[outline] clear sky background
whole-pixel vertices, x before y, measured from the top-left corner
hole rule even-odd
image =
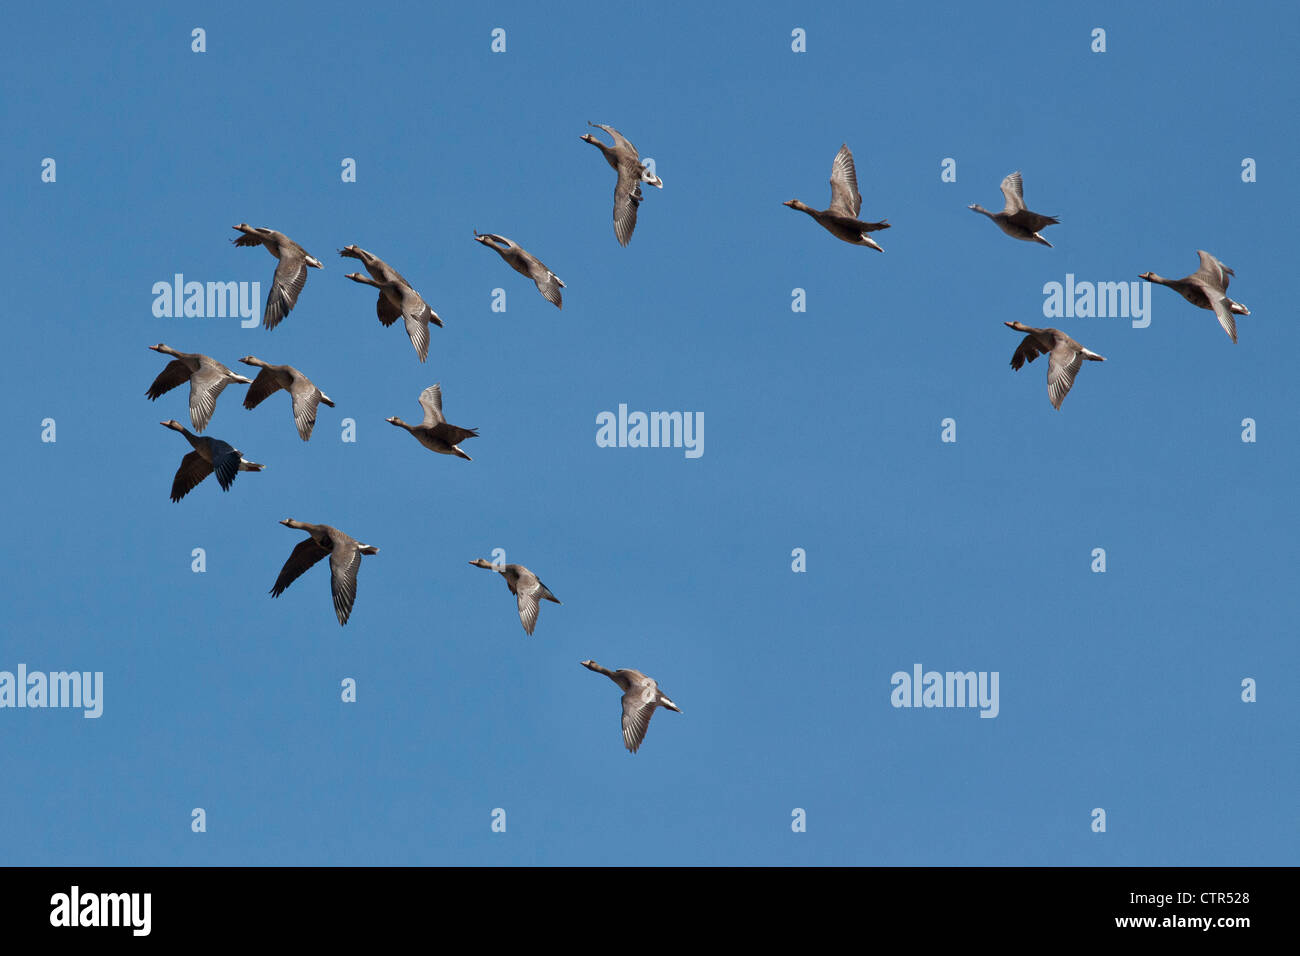
[[[1300,417],[1294,373],[1298,11],[1273,4],[933,5],[727,3],[688,13],[636,4],[541,5],[169,4],[147,9],[24,4],[7,11],[4,48],[7,364],[0,386],[6,540],[0,669],[104,671],[104,712],[0,710],[4,861],[16,864],[1295,864],[1298,858],[1296,496]],[[164,365],[154,342],[236,363],[246,353],[301,368],[334,400],[304,445],[281,393],[251,412],[229,386],[207,431],[269,467],[222,493],[211,477],[177,505],[167,495],[186,442],[157,423],[187,417],[185,388],[150,403],[143,393]],[[322,260],[290,316],[272,332],[217,318],[154,318],[152,284],[172,280],[271,282],[274,259],[230,245],[238,221],[280,229]],[[1154,287],[1149,329],[1120,318],[1044,319],[1043,283],[1192,273],[1200,248],[1237,270],[1229,294],[1250,306],[1234,347],[1210,313]],[[334,525],[382,550],[363,560],[351,623],[336,624],[323,563],[274,601],[266,594],[300,535],[276,524],[285,517]],[[360,265],[335,253],[355,242],[400,269],[444,319],[421,366],[400,327],[379,326],[372,292],[342,278]],[[614,173],[580,137],[588,120],[614,125],[655,161],[665,189],[648,189],[631,246],[620,248],[610,225]],[[830,163],[842,141],[854,149],[865,219],[889,218],[881,253],[839,242],[783,200],[827,205]],[[1000,711],[892,708],[890,675],[914,666],[1000,673]],[[1047,403],[1045,359],[1013,373],[1010,320],[1060,327],[1109,361],[1085,366],[1060,412]],[[596,415],[619,407],[704,413],[705,451],[598,448]],[[658,712],[636,757],[622,749],[618,687],[578,666],[584,658],[650,673],[685,713]],[[480,429],[467,462],[430,453],[383,419],[419,420],[418,393],[437,381],[451,422]],[[1000,179],[1020,168],[1030,209],[1060,217],[1048,248],[1009,239],[965,206],[1001,207]],[[503,580],[466,564],[497,549],[535,571],[558,597],[526,638]],[[561,312],[471,237],[474,229],[506,234],[539,256],[567,283]],[[190,52],[192,28],[206,29],[207,53]],[[1258,681],[1258,703],[1241,702],[1242,679]],[[57,183],[39,181],[44,157],[57,160]],[[358,681],[357,703],[339,701],[345,677]],[[343,158],[357,160],[357,183],[340,182]],[[492,28],[506,29],[507,52],[490,52]],[[942,419],[956,419],[957,443],[940,442]],[[1242,183],[1242,158],[1257,160],[1258,182]],[[39,441],[44,418],[57,420],[57,443]],[[1107,573],[1091,573],[1092,549],[1106,549]],[[207,833],[190,832],[194,807],[207,811]],[[807,53],[791,52],[792,29],[807,30]],[[1258,442],[1242,443],[1242,418],[1257,421]]]

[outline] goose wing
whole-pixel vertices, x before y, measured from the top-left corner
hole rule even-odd
[[[337,542],[330,553],[331,583],[333,603],[340,625],[345,625],[349,617],[355,601],[357,585],[357,575],[362,556],[358,544],[350,541],[342,545]]]
[[[534,633],[540,606],[539,599],[540,587],[539,583],[535,581],[530,584],[520,581],[516,589],[517,602],[520,619],[526,634],[530,635]]]
[[[625,248],[629,243],[636,225],[638,207],[643,198],[639,175],[636,170],[626,164],[619,164],[614,196],[613,217],[614,229],[617,241]]]
[[[189,379],[191,375],[190,367],[184,362],[178,359],[173,359],[164,368],[151,385],[146,394],[150,400],[155,400],[163,394],[179,386]]]
[[[1037,332],[1031,332],[1025,336],[1015,351],[1010,364],[1014,370],[1019,370],[1028,362],[1033,362],[1038,356],[1048,352],[1048,347],[1041,342]]]
[[[544,297],[558,308],[562,308],[562,296],[560,289],[566,285],[539,260],[535,257],[525,252],[529,275],[534,281],[538,290]]]
[[[233,483],[240,469],[241,453],[226,442],[212,438],[211,442],[212,462],[212,468],[223,491],[228,491]]]
[[[311,536],[298,543],[285,563],[270,593],[272,597],[277,597],[282,593],[300,576],[329,553],[328,549],[324,548]]]
[[[1004,214],[1010,216],[1025,209],[1025,205],[1023,197],[1023,184],[1020,171],[1016,171],[1004,178],[1000,185],[1005,201]]]
[[[1006,201],[1003,212],[1010,220],[1032,232],[1036,232],[1048,225],[1059,224],[1059,219],[1034,213],[1026,208],[1023,197],[1023,185],[1021,175],[1018,171],[1006,177],[1002,182],[1000,187]]]
[[[292,408],[297,430],[302,440],[306,441],[310,439],[315,424],[318,406],[322,396],[320,391],[309,381],[298,375],[289,391],[292,401]]]
[[[855,167],[852,153],[844,143],[834,159],[830,181],[832,196],[829,211],[848,218],[856,219],[860,213],[861,197],[857,184]]]
[[[426,361],[429,347],[429,323],[433,322],[441,327],[441,321],[420,295],[408,286],[402,285],[402,305],[401,310],[408,336],[421,362]]]
[[[1058,409],[1074,383],[1075,377],[1083,361],[1082,353],[1063,341],[1059,341],[1050,353],[1047,380],[1049,400],[1054,407]]]
[[[1197,250],[1200,264],[1194,276],[1208,281],[1216,285],[1222,290],[1226,292],[1230,281],[1229,277],[1235,275],[1232,269],[1225,266],[1212,255],[1202,250]]]
[[[228,370],[205,363],[190,377],[191,388],[189,407],[191,420],[196,430],[201,432],[207,427],[214,412],[217,399],[230,380]]]
[[[376,305],[376,313],[379,320],[385,327],[391,326],[398,318],[402,317],[402,309],[390,300],[383,290],[380,290]]]
[[[175,475],[171,491],[171,498],[172,502],[178,502],[213,471],[213,467],[196,451],[191,451],[184,456]]]
[[[421,393],[419,401],[424,410],[424,419],[422,424],[426,426],[433,426],[444,423],[446,421],[442,411],[442,399],[440,385],[437,383],[428,387]]]
[[[652,684],[639,685],[633,684],[622,697],[622,731],[626,749],[635,754],[645,738],[649,722],[655,709],[655,690]]]
[[[1229,307],[1227,298],[1220,290],[1212,288],[1207,284],[1201,284],[1204,290],[1212,308],[1221,326],[1230,337],[1233,343],[1237,343],[1237,329],[1235,319]]]
[[[255,378],[248,390],[243,404],[245,408],[251,409],[255,408],[268,397],[283,387],[276,372],[270,369],[263,368]]]
[[[306,281],[308,267],[304,256],[295,252],[286,251],[281,256],[278,262],[264,312],[263,326],[270,330],[276,327],[295,305]]]

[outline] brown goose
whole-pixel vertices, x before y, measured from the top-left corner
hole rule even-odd
[[[379,289],[376,305],[377,316],[385,327],[391,326],[399,317],[403,319],[408,336],[421,362],[426,361],[429,347],[429,323],[443,327],[442,320],[400,274],[381,259],[355,245],[350,245],[339,251],[340,256],[355,258],[361,261],[369,274],[370,279],[355,272],[344,277]]]
[[[533,635],[539,613],[539,599],[544,599],[557,604],[561,603],[536,575],[523,566],[515,564],[495,565],[483,559],[468,562],[475,566],[496,571],[503,576],[511,592],[517,596],[518,613],[526,634]]]
[[[298,433],[303,441],[310,440],[316,419],[318,404],[322,402],[333,408],[335,403],[325,395],[301,372],[289,365],[273,365],[250,355],[239,359],[241,363],[262,368],[247,393],[244,403],[244,408],[253,409],[268,397],[281,389],[287,390],[291,399],[291,406]]]
[[[1219,322],[1234,344],[1237,342],[1237,329],[1233,314],[1250,315],[1250,311],[1241,303],[1232,300],[1225,295],[1231,278],[1235,273],[1210,254],[1202,250],[1197,250],[1200,266],[1196,272],[1181,279],[1170,280],[1151,272],[1142,273],[1139,278],[1172,288],[1192,304],[1200,308],[1214,311]]]
[[[387,418],[386,422],[406,429],[424,446],[437,453],[456,456],[466,460],[473,460],[457,446],[461,442],[471,437],[478,437],[478,430],[458,427],[447,423],[442,411],[440,384],[434,384],[422,392],[419,401],[424,410],[424,419],[421,425],[410,425],[397,416]]]
[[[977,204],[971,204],[968,208],[989,217],[1006,234],[1017,239],[1036,242],[1052,248],[1050,243],[1039,234],[1039,230],[1049,225],[1059,224],[1059,219],[1031,212],[1025,207],[1021,173],[1017,171],[1004,178],[1000,186],[1005,200],[1004,211],[995,214]]]
[[[196,436],[174,419],[159,423],[165,427],[181,433],[189,442],[193,450],[185,455],[175,475],[171,491],[171,501],[177,502],[214,471],[223,491],[229,491],[239,471],[262,471],[266,466],[243,459],[240,451],[223,441],[206,436]]]
[[[604,124],[595,124],[588,122],[589,127],[600,128],[609,134],[614,140],[614,147],[609,147],[590,134],[583,134],[580,139],[599,148],[610,166],[618,172],[614,197],[613,217],[616,239],[624,248],[628,245],[636,224],[638,207],[643,198],[641,182],[662,188],[662,181],[641,162],[636,148],[616,130]]]
[[[562,296],[560,289],[565,287],[565,283],[545,266],[541,261],[508,238],[494,234],[480,234],[475,231],[474,238],[484,245],[495,250],[514,270],[534,281],[538,290],[544,297],[558,308],[562,308]]]
[[[263,326],[268,329],[276,327],[289,313],[295,305],[306,281],[308,266],[320,269],[324,267],[319,260],[311,256],[299,245],[280,232],[267,228],[256,228],[242,223],[232,227],[244,234],[231,241],[237,246],[249,246],[262,245],[279,260],[264,311]]]
[[[376,547],[361,543],[332,526],[306,523],[285,518],[280,523],[291,528],[308,532],[310,536],[297,545],[284,565],[270,593],[273,598],[278,597],[302,574],[327,555],[330,559],[332,600],[340,626],[347,624],[356,597],[357,577],[362,555],[374,555],[380,550]]]
[[[591,660],[581,661],[582,666],[608,677],[624,690],[622,698],[622,733],[626,748],[632,753],[636,753],[643,741],[655,708],[661,706],[681,714],[681,709],[660,690],[655,680],[634,669],[620,669],[612,672]]]
[[[1049,354],[1047,381],[1049,401],[1058,410],[1070,390],[1083,360],[1105,361],[1104,357],[1085,348],[1059,330],[1052,328],[1041,329],[1028,326],[1018,322],[1003,322],[1006,326],[1027,334],[1015,351],[1010,364],[1015,371],[1042,354]]]
[[[191,422],[197,432],[202,432],[210,422],[218,396],[228,383],[252,384],[252,380],[233,372],[221,363],[207,355],[179,352],[161,343],[148,348],[174,357],[152,383],[146,394],[151,401],[189,380],[190,386],[189,407]]]
[[[883,248],[868,236],[869,232],[890,228],[888,221],[866,222],[858,219],[861,207],[861,197],[857,184],[855,168],[851,151],[846,144],[841,146],[833,162],[830,182],[832,195],[830,205],[827,210],[819,211],[796,199],[783,203],[788,207],[805,212],[836,237],[849,243],[866,246],[882,252]]]

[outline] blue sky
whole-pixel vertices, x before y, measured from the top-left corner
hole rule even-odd
[[[1064,14],[1035,5],[726,4],[690,14],[603,3],[566,6],[167,5],[137,12],[49,4],[10,11],[5,72],[9,364],[0,388],[9,545],[0,669],[103,671],[104,713],[0,708],[6,859],[14,864],[1294,864],[1297,860],[1296,448],[1300,427],[1290,349],[1296,184],[1296,10],[1265,6],[1092,4]],[[245,353],[301,368],[332,398],[307,445],[296,438],[284,395],[245,411],[242,385],[226,389],[207,432],[269,467],[222,493],[211,478],[176,505],[167,496],[185,443],[157,422],[187,416],[184,389],[147,402],[160,342],[237,365]],[[239,221],[282,230],[322,260],[290,316],[272,332],[227,318],[155,318],[151,286],[163,280],[270,282],[272,257],[230,244]],[[1122,318],[1044,319],[1044,283],[1192,273],[1200,248],[1237,270],[1229,294],[1251,307],[1234,347],[1211,315],[1156,287],[1147,329]],[[382,550],[364,559],[351,623],[335,622],[321,565],[274,601],[266,594],[300,535],[276,525],[283,517],[332,524]],[[444,319],[421,366],[399,326],[384,330],[337,250],[355,242],[399,268]],[[631,246],[619,248],[610,223],[614,174],[581,136],[588,120],[614,125],[654,160],[665,189],[648,189]],[[842,141],[854,150],[865,219],[889,218],[882,254],[840,242],[782,201],[827,205],[830,162]],[[596,416],[619,407],[703,413],[705,453],[596,446]],[[891,707],[891,674],[924,669],[999,672],[1000,712]],[[1044,360],[1012,373],[1013,321],[1060,327],[1109,361],[1086,365],[1059,413],[1047,403]],[[618,688],[578,665],[584,658],[650,673],[685,713],[658,712],[635,758],[621,747]],[[450,422],[480,429],[467,462],[430,453],[383,418],[418,419],[418,393],[436,381]],[[1000,206],[999,180],[1019,168],[1029,208],[1059,217],[1050,249],[1007,238],[966,205]],[[466,564],[497,548],[538,573],[558,598],[526,638],[502,580]],[[472,239],[472,229],[510,235],[567,282],[562,312]],[[339,701],[344,677],[358,681],[358,702]],[[339,181],[344,157],[357,160],[357,182]],[[206,53],[190,52],[192,28],[206,30]],[[807,53],[790,51],[792,29],[807,31]],[[494,27],[506,29],[506,53],[489,51]],[[1106,53],[1090,52],[1093,28],[1106,29]],[[956,420],[957,442],[940,442],[942,419]]]

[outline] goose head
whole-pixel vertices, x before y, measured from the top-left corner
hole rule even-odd
[[[807,210],[811,208],[801,201],[796,199],[793,199],[782,203],[786,206],[798,210]]]
[[[658,705],[679,713],[682,713],[681,709],[666,696],[661,693],[657,702]]]
[[[148,346],[149,349],[161,353],[169,353],[173,351],[170,347],[160,342],[159,344]]]
[[[385,419],[386,422],[395,426],[402,427],[407,427],[406,423],[399,417],[393,416]]]
[[[1151,282],[1160,282],[1161,277],[1153,272],[1148,271],[1138,275],[1138,278]]]
[[[323,265],[320,260],[310,255],[305,255],[305,261],[308,266],[323,270]]]
[[[247,355],[237,360],[241,363],[253,366],[262,366],[266,363],[252,355]]]
[[[159,424],[170,429],[182,432],[185,431],[184,426],[174,419],[161,422]]]
[[[643,167],[641,174],[641,181],[659,188],[663,189],[663,184],[661,179],[647,168]]]

